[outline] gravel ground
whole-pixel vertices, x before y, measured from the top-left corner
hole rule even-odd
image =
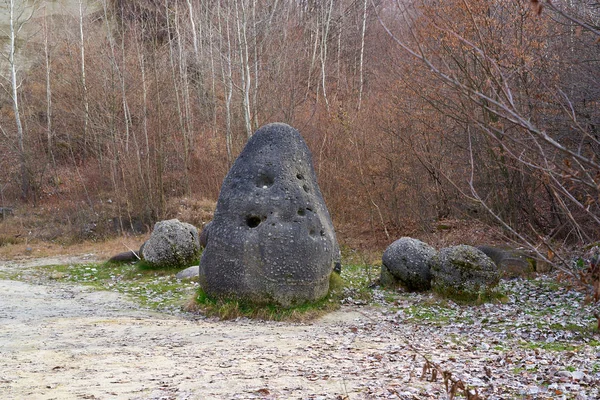
[[[374,301],[368,305],[346,298],[340,310],[310,323],[265,322],[248,320],[220,321],[182,313],[174,314],[159,313],[144,309],[123,295],[50,280],[28,280],[26,272],[29,267],[68,262],[90,261],[86,258],[37,260],[33,263],[0,262],[0,273],[20,272],[20,281],[0,280],[0,391],[3,399],[320,399],[448,399],[453,386],[458,396],[462,393],[461,385],[466,386],[481,399],[600,399],[600,336],[592,330],[591,306],[582,306],[583,295],[555,284],[549,277],[503,282],[508,298],[506,303],[467,307],[439,300],[430,295],[402,294],[374,291]]]

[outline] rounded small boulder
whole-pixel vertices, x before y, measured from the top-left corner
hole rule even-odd
[[[483,296],[489,295],[500,280],[500,274],[496,265],[485,253],[474,247],[466,245],[459,245],[441,249],[432,261],[432,288],[437,292],[443,295],[468,301],[476,300]]]
[[[339,250],[332,222],[319,188],[309,149],[298,131],[286,124],[274,123],[262,127],[251,137],[231,168],[224,180],[210,227],[210,234],[200,263],[200,283],[206,294],[212,297],[238,298],[255,303],[273,303],[288,306],[321,299],[328,293],[330,276],[335,263],[339,261]]]
[[[431,266],[433,258],[437,253],[435,249],[429,245],[417,239],[406,237],[402,237],[388,246],[383,255],[382,260],[382,266],[380,280],[384,286],[390,286],[399,283],[410,291],[425,291],[431,289]]]
[[[157,268],[183,268],[187,267],[196,261],[200,253],[200,247],[198,231],[193,225],[175,219],[157,222],[150,237],[144,244],[140,250],[143,260],[151,266]]]

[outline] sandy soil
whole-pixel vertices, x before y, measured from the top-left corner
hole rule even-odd
[[[366,382],[383,378],[365,370],[365,365],[380,364],[376,354],[390,344],[377,335],[361,335],[357,327],[371,322],[358,311],[346,308],[309,324],[297,324],[242,320],[227,322],[161,314],[143,310],[120,295],[112,292],[97,292],[87,288],[48,281],[40,284],[17,281],[0,280],[0,390],[3,399],[149,399],[318,398],[329,399],[366,396],[369,391]],[[0,271],[24,270],[28,267],[78,260],[62,257],[16,263],[0,262]],[[395,379],[386,378],[378,387],[384,387]]]
[[[426,301],[427,295],[406,296],[396,304],[366,307],[351,303],[318,320],[305,324],[246,320],[218,321],[191,314],[170,315],[147,311],[120,294],[59,282],[26,272],[34,266],[94,261],[94,255],[89,254],[79,257],[58,257],[0,262],[0,278],[19,272],[19,281],[0,279],[0,399],[7,399],[330,399],[448,399],[441,372],[435,374],[423,356],[456,379],[486,395],[478,398],[492,400],[515,398],[556,399],[598,399],[600,384],[598,335],[592,340],[573,331],[540,328],[536,322],[589,325],[589,312],[568,306],[549,316],[543,311],[559,305],[580,304],[582,297],[568,290],[545,292],[533,283],[514,281],[513,298],[509,303],[452,308],[454,317],[446,324],[408,321],[404,312],[417,302]],[[557,351],[541,346],[559,341],[572,345],[570,351]],[[531,318],[531,313],[543,316],[538,320]],[[522,312],[526,303],[530,312]]]

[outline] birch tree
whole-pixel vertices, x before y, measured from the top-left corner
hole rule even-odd
[[[250,92],[252,85],[251,81],[249,53],[247,33],[247,8],[244,0],[235,0],[235,10],[240,66],[241,85],[240,90],[242,94],[242,105],[246,134],[249,139],[252,134],[251,115]]]
[[[357,109],[360,111],[361,107],[363,91],[364,81],[364,61],[365,39],[366,30],[367,14],[367,8],[368,0],[364,0],[363,4],[362,25],[361,34],[360,57],[360,62],[359,69],[360,67],[359,79],[359,92]]]
[[[87,152],[88,138],[89,114],[89,106],[88,91],[86,79],[85,47],[84,29],[84,9],[83,0],[78,0],[79,10],[79,28],[80,50],[80,58],[81,78],[83,94],[84,110],[83,135],[83,151],[84,157]]]
[[[46,12],[46,8],[44,8],[44,20],[43,25],[44,35],[44,56],[46,71],[46,116],[47,150],[54,168],[56,167],[56,161],[54,155],[53,147],[52,116],[52,101],[51,78],[51,62],[49,46],[49,31],[48,24],[49,20]]]
[[[25,136],[21,114],[21,108],[19,98],[19,90],[21,86],[21,81],[18,75],[20,68],[19,61],[17,58],[17,42],[20,34],[24,26],[32,17],[35,11],[36,2],[29,10],[23,6],[17,6],[16,0],[6,0],[9,13],[9,28],[8,35],[9,43],[6,58],[8,62],[9,74],[9,79],[8,86],[2,85],[9,94],[14,115],[19,156],[21,189],[21,197],[26,200],[29,196],[31,187],[31,176],[28,164],[27,155],[27,150],[25,147]]]

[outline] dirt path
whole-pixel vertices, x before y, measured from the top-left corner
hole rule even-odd
[[[2,399],[303,399],[448,399],[441,379],[431,382],[421,376],[424,360],[415,350],[424,355],[490,399],[518,398],[564,398],[597,399],[600,376],[596,370],[600,347],[585,344],[585,340],[577,339],[575,350],[563,353],[523,347],[522,340],[556,340],[558,333],[529,328],[530,318],[521,312],[518,299],[509,304],[456,308],[457,320],[445,325],[408,322],[403,312],[414,303],[375,307],[347,306],[312,323],[302,324],[241,320],[219,321],[184,315],[176,316],[147,311],[120,294],[47,280],[27,281],[27,269],[34,266],[91,260],[86,258],[64,258],[0,263],[0,275],[20,271],[20,281],[0,280],[0,394]]]
[[[313,398],[334,399],[340,396],[365,394],[368,380],[390,380],[367,372],[363,364],[373,362],[368,359],[389,345],[378,336],[368,340],[357,333],[358,327],[368,322],[362,314],[350,309],[344,309],[310,324],[294,324],[243,320],[223,322],[202,319],[194,320],[145,311],[119,294],[108,292],[96,292],[84,287],[48,282],[43,285],[18,281],[0,280],[0,390],[3,399],[94,399],[117,398],[121,399],[296,398]],[[60,258],[21,263],[4,263],[0,269],[7,271],[74,260]]]

